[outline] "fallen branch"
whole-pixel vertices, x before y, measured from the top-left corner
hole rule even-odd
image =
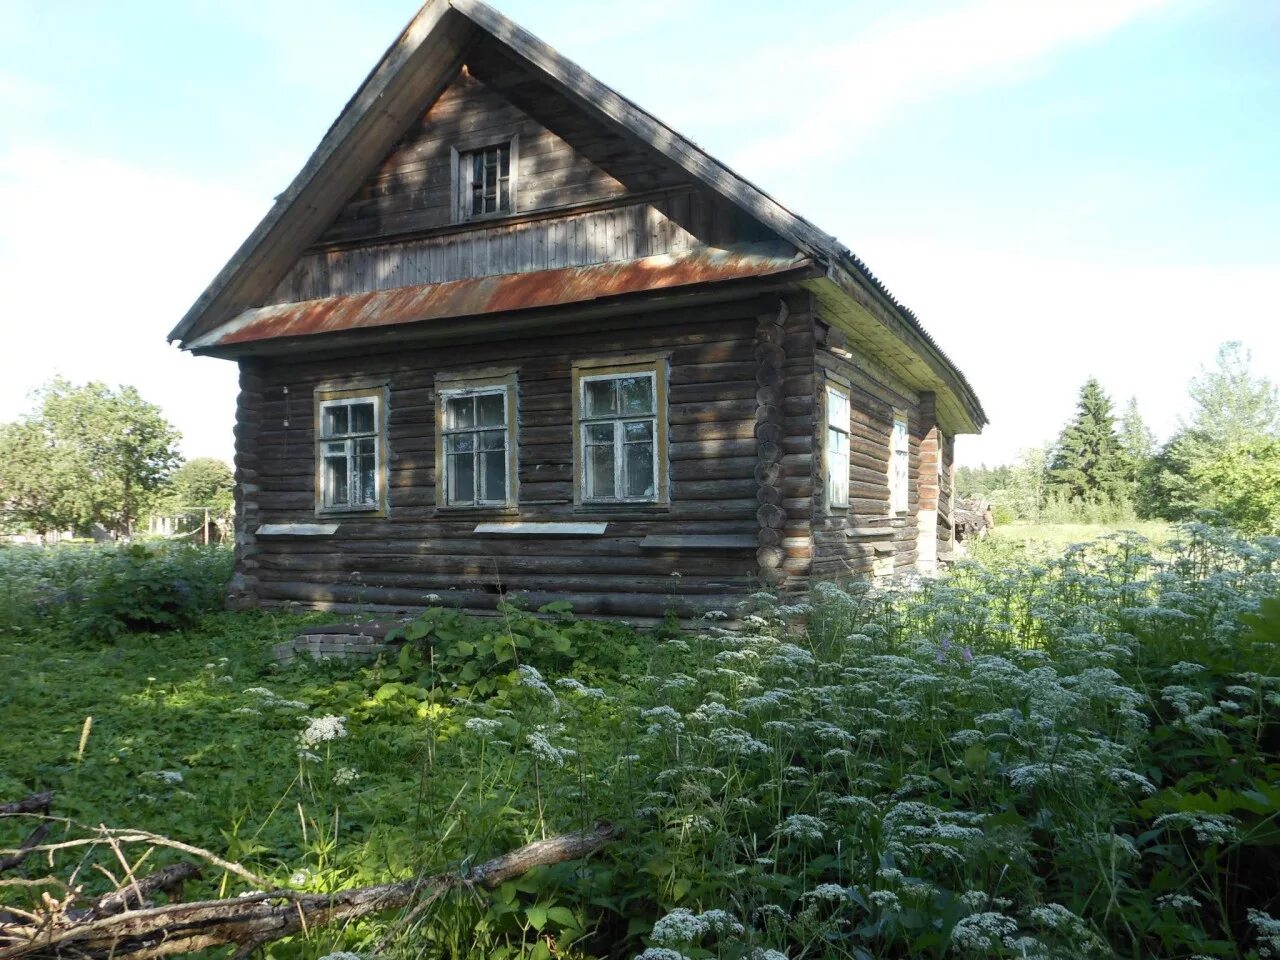
[[[617,827],[602,823],[589,830],[567,834],[532,843],[480,865],[463,874],[445,874],[327,894],[301,894],[291,891],[277,891],[235,898],[138,909],[94,919],[68,920],[64,914],[38,924],[0,924],[0,960],[48,960],[68,956],[94,960],[113,958],[146,960],[230,944],[239,945],[241,956],[261,945],[310,928],[403,908],[419,898],[459,887],[491,889],[538,866],[583,858],[597,851],[621,834]]]
[[[33,794],[21,800],[0,805],[0,817],[32,813],[49,813],[53,795],[51,791]]]
[[[12,855],[0,858],[0,873],[21,866],[25,861],[47,837],[50,831],[49,823],[40,823],[35,828],[23,841]]]

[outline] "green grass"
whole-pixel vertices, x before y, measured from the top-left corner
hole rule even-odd
[[[1121,532],[1132,532],[1158,544],[1166,542],[1173,537],[1176,528],[1164,521],[1151,521],[1136,520],[1120,524],[1084,523],[1034,523],[1026,521],[1018,521],[998,526],[991,531],[990,539],[1000,542],[1042,545],[1059,550],[1073,544],[1086,543]]]
[[[881,592],[859,584],[823,585],[809,599],[754,597],[744,629],[638,632],[621,625],[535,619],[514,610],[487,622],[435,610],[411,626],[405,654],[372,667],[272,666],[269,645],[290,634],[298,621],[264,614],[208,614],[191,628],[90,644],[30,624],[0,639],[0,800],[53,788],[56,811],[84,825],[138,826],[210,848],[279,883],[319,892],[460,867],[544,835],[607,819],[622,825],[625,837],[589,863],[540,869],[484,899],[464,892],[440,900],[393,937],[386,956],[719,958],[727,960],[984,956],[1260,957],[1279,946],[1280,862],[1280,612],[1246,624],[1280,588],[1280,542],[1245,543],[1199,526],[1158,550],[1126,538],[1033,561],[995,551],[922,589]],[[336,949],[369,951],[401,918],[387,917],[270,946],[271,957],[316,958]],[[187,895],[242,893],[246,884],[211,871]],[[30,903],[30,890],[0,887],[0,902]],[[19,838],[19,825],[0,821],[0,845]],[[64,876],[75,862],[64,854],[51,869]],[[82,755],[79,745],[87,716],[94,722]],[[106,882],[86,869],[90,893]]]

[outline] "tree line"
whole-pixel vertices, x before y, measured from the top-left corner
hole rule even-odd
[[[1280,533],[1280,395],[1275,384],[1252,371],[1252,356],[1238,341],[1222,344],[1212,366],[1205,368],[1187,385],[1192,411],[1162,446],[1143,418],[1134,397],[1117,418],[1111,400],[1098,381],[1091,377],[1081,388],[1075,413],[1052,446],[1024,451],[1015,465],[958,469],[956,482],[959,495],[992,500],[1003,518],[1053,522],[1072,521],[1119,522],[1129,519],[1189,520],[1204,510],[1215,511],[1221,520],[1251,535]]]
[[[199,458],[184,462],[177,447],[181,436],[157,406],[145,400],[132,385],[113,389],[100,381],[77,385],[58,377],[36,392],[32,411],[13,422],[0,424],[0,532],[46,534],[68,531],[85,536],[97,526],[115,536],[131,536],[140,520],[152,512],[173,512],[197,506],[230,512],[234,479],[230,467],[216,458]]]

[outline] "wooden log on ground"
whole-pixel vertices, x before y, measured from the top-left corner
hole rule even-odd
[[[618,837],[621,830],[604,822],[594,828],[535,842],[484,863],[463,874],[443,874],[328,894],[300,894],[293,891],[278,891],[242,897],[129,910],[108,916],[68,919],[64,913],[39,923],[28,920],[0,925],[0,960],[49,960],[69,956],[92,960],[145,960],[235,944],[243,957],[259,946],[305,930],[398,909],[439,896],[451,889],[493,889],[537,866],[580,859],[593,854]]]

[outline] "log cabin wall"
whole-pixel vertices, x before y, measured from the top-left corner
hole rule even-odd
[[[503,591],[525,594],[532,607],[563,597],[580,613],[630,617],[697,616],[710,609],[730,609],[742,595],[758,588],[766,567],[783,587],[802,582],[808,572],[813,483],[814,340],[809,293],[793,293],[782,302],[775,296],[572,323],[513,339],[330,358],[244,359],[237,416],[238,542],[236,587],[245,603],[275,606],[299,603],[347,612],[420,608],[433,593],[444,603],[476,610],[493,609]],[[574,508],[571,364],[574,359],[669,351],[669,507]],[[518,368],[518,511],[460,510],[436,506],[436,374],[497,366]],[[315,516],[315,443],[312,395],[320,384],[360,378],[388,384],[388,510],[386,516]],[[603,536],[539,537],[475,534],[477,522],[607,520]],[[260,525],[319,522],[339,524],[332,536],[259,536]],[[757,474],[765,444],[777,443],[776,501],[762,502]],[[777,387],[779,432],[761,431],[761,390]],[[697,536],[736,537],[734,549],[681,546]],[[776,529],[783,555],[776,566],[759,548]],[[759,329],[765,317],[782,320],[766,343],[778,350],[762,350]]]
[[[921,397],[868,357],[844,357],[819,344],[816,350],[817,391],[824,390],[827,376],[848,387],[850,404],[849,507],[845,510],[827,507],[825,480],[815,482],[813,517],[813,577],[820,578],[883,576],[914,571],[917,562],[920,453],[921,442],[932,422],[921,415]],[[890,515],[890,455],[895,411],[906,412],[909,430],[909,456],[907,510],[903,514]],[[821,451],[826,426],[815,418],[814,449]]]
[[[937,537],[938,541],[937,552],[939,560],[951,560],[955,543],[954,536],[953,515],[955,494],[954,437],[940,431],[941,445],[939,468],[939,491]]]

